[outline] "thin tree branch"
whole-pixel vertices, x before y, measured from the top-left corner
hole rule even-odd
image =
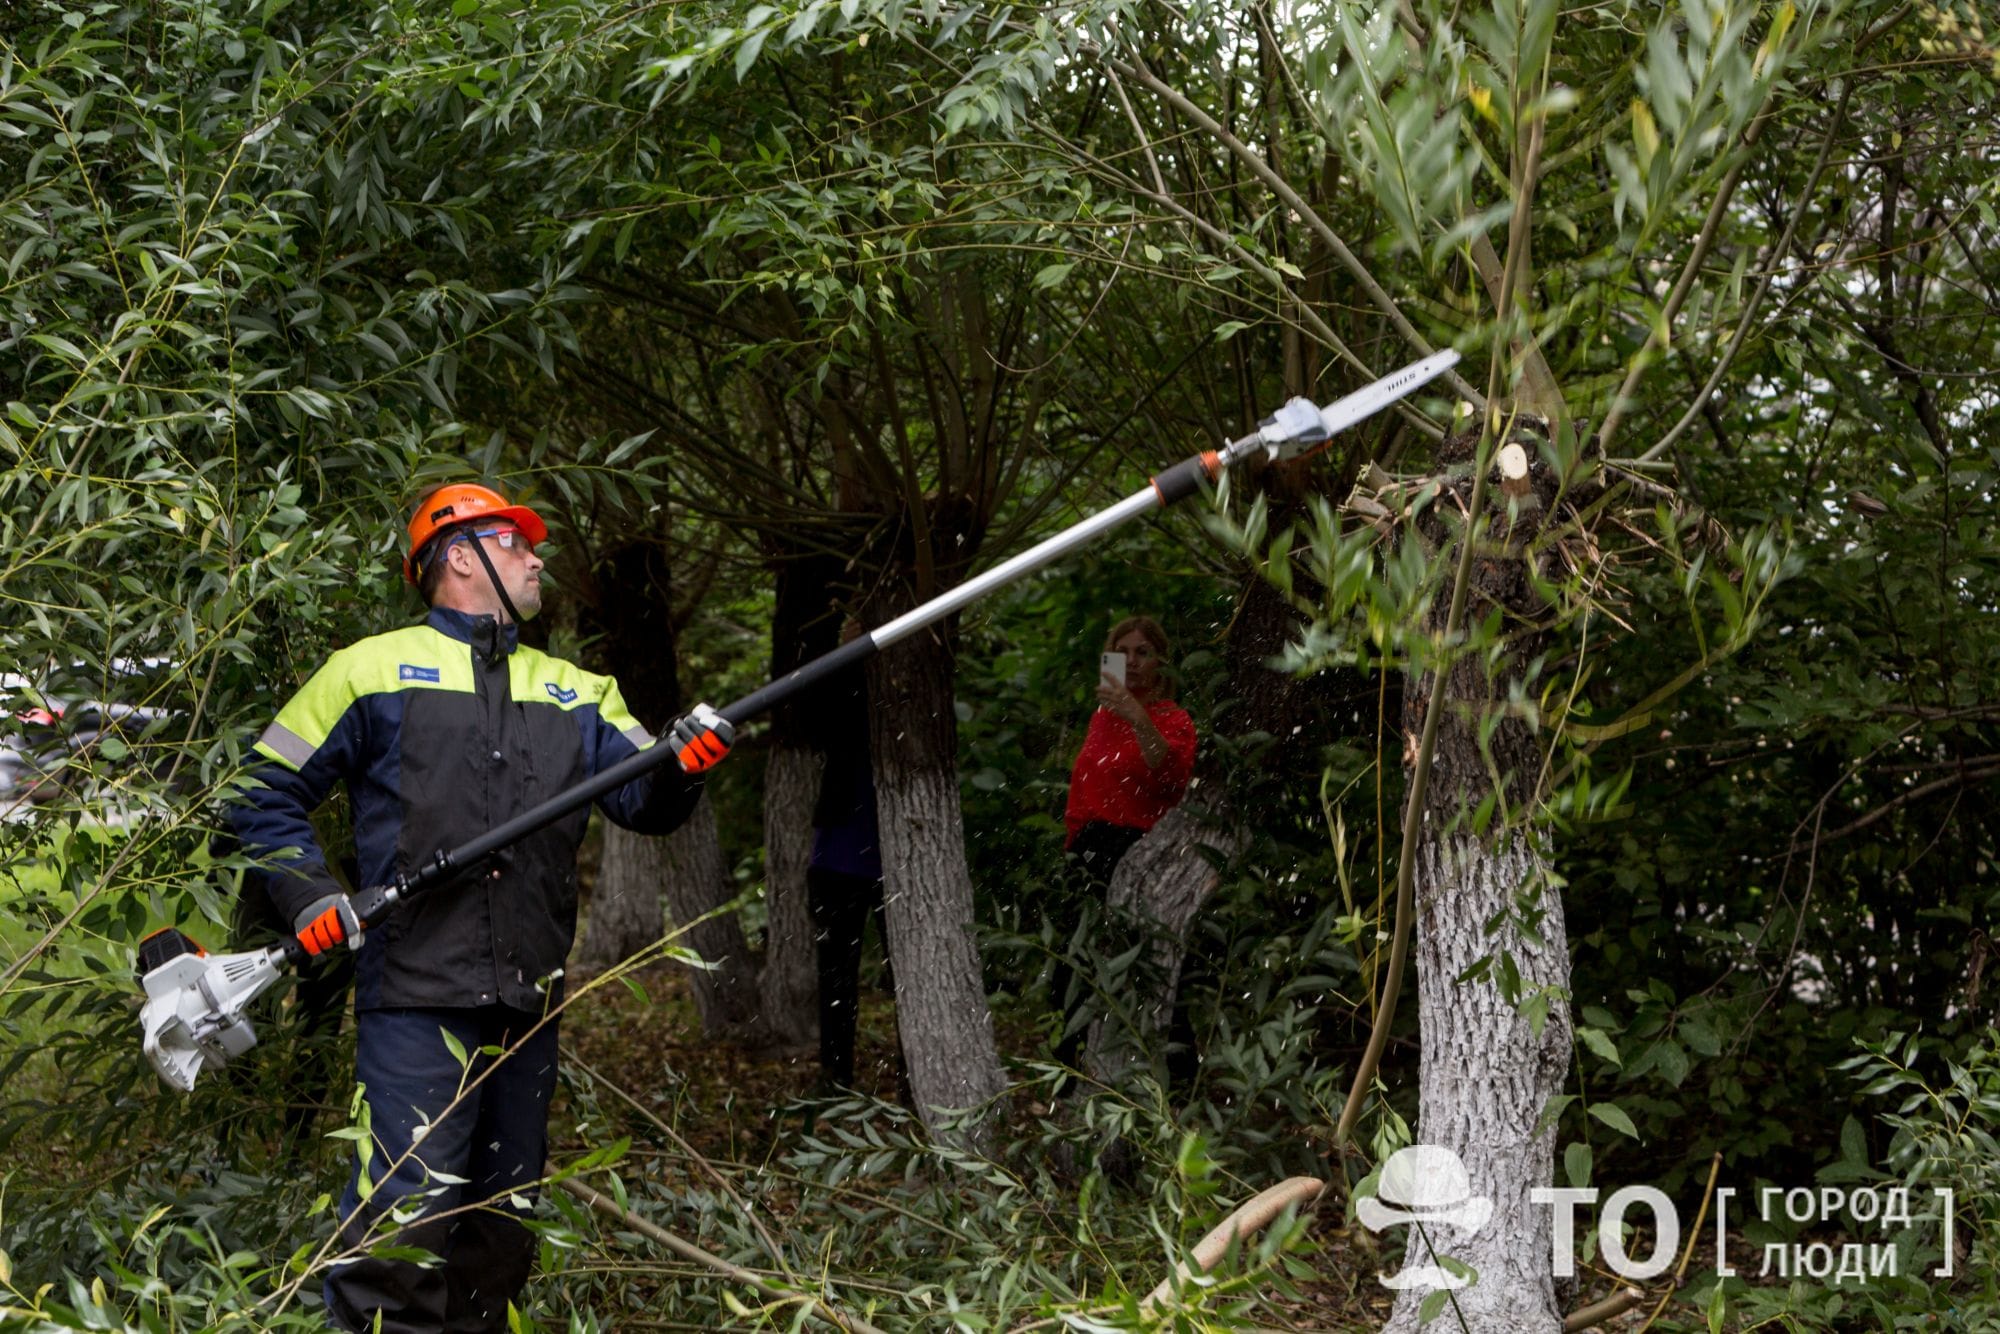
[[[1150,140],[1136,114],[1124,86],[1115,69],[1107,69],[1109,80],[1139,143],[1152,175],[1156,192],[1162,200],[1170,195]]]
[[[1109,68],[1139,80],[1191,121],[1203,128],[1318,234],[1398,332],[1412,346],[1427,357],[1435,350],[1408,320],[1394,300],[1313,207],[1257,153],[1187,97],[1149,72],[1125,63],[1100,49],[1100,57]],[[1482,410],[1486,400],[1454,371],[1445,377],[1456,392]]]
[[[670,1252],[781,1301],[803,1303],[834,1326],[854,1334],[884,1334],[880,1329],[859,1317],[838,1311],[813,1291],[790,1290],[754,1272],[731,1263],[696,1246],[571,1177],[555,1184],[580,1202],[659,1245]]]
[[[1900,794],[1847,825],[1823,834],[1815,832],[1812,838],[1802,843],[1795,842],[1788,850],[1788,855],[1844,838],[1873,825],[1899,809],[1951,788],[2000,776],[2000,761],[1962,766],[1960,771],[1919,786]]]
[[[1818,158],[1779,241],[1771,253],[1771,261],[1765,265],[1759,281],[1729,342],[1707,380],[1675,426],[1656,443],[1637,457],[1642,463],[1656,458],[1674,445],[1710,401],[1722,378],[1735,358],[1784,258],[1788,255],[1800,220],[1808,210],[1829,160],[1834,137],[1845,119],[1846,110],[1854,85],[1850,79],[1843,88],[1839,104],[1829,121]]]
[[[1666,303],[1659,323],[1633,358],[1625,378],[1616,393],[1597,436],[1599,452],[1607,452],[1639,380],[1649,365],[1648,354],[1661,344],[1660,329],[1670,330],[1697,278],[1753,150],[1773,112],[1761,109],[1746,131],[1737,161],[1731,166],[1718,190],[1693,248]]]

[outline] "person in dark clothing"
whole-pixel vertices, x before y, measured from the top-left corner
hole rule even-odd
[[[809,902],[815,929],[821,1081],[827,1088],[850,1088],[854,1080],[860,967],[867,924],[873,918],[887,960],[888,944],[865,674],[855,667],[828,681],[816,708],[816,744],[826,758],[812,819],[814,832],[807,874]],[[859,625],[850,621],[843,642],[859,633]]]
[[[859,725],[840,729],[851,734],[829,746],[813,817],[814,833],[806,880],[814,925],[818,984],[819,1060],[823,1083],[834,1088],[851,1088],[854,1078],[860,966],[867,923],[872,916],[887,953],[882,872],[872,768],[868,745],[865,691],[856,691],[850,715]]]
[[[1191,776],[1198,738],[1188,713],[1172,700],[1162,669],[1170,650],[1164,631],[1151,617],[1132,616],[1118,622],[1106,637],[1105,650],[1125,655],[1126,679],[1102,675],[1096,693],[1098,703],[1073,769],[1066,807],[1065,893],[1072,911],[1067,922],[1073,931],[1086,902],[1103,903],[1117,865],[1145,833],[1182,799]],[[1054,1057],[1062,1065],[1077,1066],[1086,1030],[1076,1024],[1084,1000],[1081,982],[1067,958],[1057,959],[1050,992],[1063,1017],[1064,1029],[1055,1043]]]
[[[342,1201],[341,1239],[348,1249],[323,1284],[328,1319],[347,1331],[500,1331],[533,1265],[533,1236],[519,1221],[542,1174],[550,1099],[554,1090],[562,965],[574,940],[577,852],[589,815],[577,810],[404,905],[381,929],[364,932],[316,839],[309,817],[339,782],[349,790],[360,883],[381,885],[655,743],[626,709],[616,683],[519,643],[518,626],[540,610],[542,519],[485,487],[461,483],[428,492],[410,520],[404,570],[430,607],[425,623],[365,639],[334,653],[261,735],[253,786],[229,811],[234,836],[265,866],[253,879],[310,952],[356,951],[356,1068],[369,1128]],[[605,816],[640,833],[666,834],[688,817],[700,794],[699,773],[723,757],[732,738],[729,724],[702,704],[670,729],[680,768],[665,764],[598,799]],[[366,1248],[386,1240],[433,1252],[440,1266],[370,1256]],[[387,1215],[401,1207],[420,1214],[399,1229]]]

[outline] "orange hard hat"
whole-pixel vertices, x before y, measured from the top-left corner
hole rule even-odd
[[[547,526],[535,511],[525,506],[509,504],[501,494],[483,485],[468,483],[456,483],[438,487],[421,498],[408,523],[408,540],[403,565],[405,579],[413,584],[418,581],[416,556],[441,530],[476,519],[503,519],[514,522],[531,543],[540,544],[547,537]]]

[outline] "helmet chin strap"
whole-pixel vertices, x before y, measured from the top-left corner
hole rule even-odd
[[[509,597],[495,567],[486,552],[479,538],[471,537],[469,544],[488,575],[494,589],[511,622],[517,626],[523,624],[523,619]]]

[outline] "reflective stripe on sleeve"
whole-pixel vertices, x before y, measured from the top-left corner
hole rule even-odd
[[[312,757],[316,751],[316,747],[283,725],[275,722],[268,726],[259,739],[258,746],[296,770],[302,768]]]
[[[652,745],[656,739],[642,726],[636,725],[625,730],[621,733],[636,749],[643,750]]]

